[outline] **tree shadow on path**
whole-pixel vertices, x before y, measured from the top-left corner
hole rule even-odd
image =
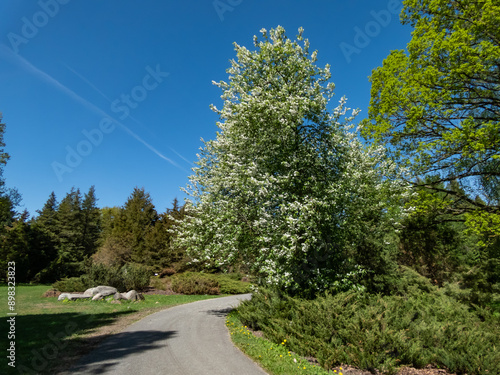
[[[143,352],[160,348],[167,345],[165,341],[176,335],[176,331],[159,331],[150,330],[146,331],[123,332],[114,334],[101,343],[97,348],[79,361],[70,371],[70,373],[101,374],[105,373],[111,368],[119,364],[121,360],[131,355],[137,355]]]

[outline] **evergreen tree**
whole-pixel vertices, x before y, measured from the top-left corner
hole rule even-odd
[[[2,233],[6,226],[11,225],[16,214],[15,207],[19,204],[21,199],[19,193],[14,189],[6,187],[4,178],[3,177],[3,169],[10,157],[10,155],[4,151],[5,144],[3,139],[6,126],[2,121],[2,114],[0,111],[0,233]]]
[[[136,187],[124,206],[119,221],[119,227],[115,228],[115,235],[120,231],[124,231],[129,233],[130,245],[132,249],[131,260],[138,263],[142,261],[143,257],[147,251],[147,248],[145,239],[148,232],[152,230],[158,218],[158,216],[149,193],[145,192],[144,188],[140,189]]]
[[[136,186],[123,207],[117,213],[116,209],[106,209],[104,212],[104,231],[101,248],[94,258],[97,262],[109,264],[117,264],[121,265],[128,262],[143,263],[148,252],[148,245],[146,239],[158,219],[158,215],[153,204],[149,193],[145,192],[144,188],[137,188]]]
[[[97,250],[98,242],[100,237],[101,225],[101,213],[97,205],[97,199],[95,193],[95,188],[93,185],[85,196],[82,204],[83,238],[82,237],[83,247],[83,256],[86,257],[94,254]]]
[[[59,234],[58,222],[57,218],[58,204],[56,196],[54,192],[52,192],[41,210],[37,210],[38,216],[32,220],[30,224],[32,233],[31,246],[46,255],[46,259],[39,271],[33,279],[38,282],[52,282],[56,280],[55,276],[52,275],[51,267],[50,266],[52,262],[55,262],[58,256],[58,251],[60,243]]]
[[[29,220],[29,215],[26,210],[18,217],[16,217],[11,226],[6,229],[4,235],[0,236],[0,266],[6,266],[8,262],[12,261],[16,263],[16,280],[19,282],[26,282],[55,281],[51,279],[45,280],[39,280],[44,273],[43,272],[57,256],[57,251],[47,233],[40,228],[34,220]]]
[[[173,240],[175,235],[172,229],[175,221],[176,220],[182,221],[185,216],[184,206],[180,206],[176,197],[171,208],[167,209],[165,213],[160,214],[159,217],[151,231],[145,236],[147,253],[145,259],[146,264],[153,267],[157,271],[161,271],[163,268],[177,266],[179,269],[184,267],[180,264],[184,259],[185,252],[180,248],[174,247]]]
[[[58,204],[56,196],[52,191],[48,199],[41,210],[37,210],[38,215],[35,220],[35,223],[40,230],[45,232],[49,238],[53,241],[54,247],[58,247],[58,225],[57,218]]]

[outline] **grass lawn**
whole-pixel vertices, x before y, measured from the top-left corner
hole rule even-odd
[[[144,301],[136,302],[124,301],[120,304],[113,304],[103,301],[85,301],[63,302],[54,297],[45,299],[42,294],[49,289],[50,285],[40,285],[36,286],[16,286],[15,325],[15,340],[10,340],[8,336],[10,327],[8,309],[7,286],[0,286],[0,333],[3,353],[0,360],[0,373],[5,374],[55,374],[70,367],[80,356],[88,352],[108,335],[121,330],[126,326],[149,314],[171,306],[212,298],[219,296],[195,295],[146,295]],[[10,341],[15,341],[15,369],[8,365],[9,360],[6,354],[10,346]]]

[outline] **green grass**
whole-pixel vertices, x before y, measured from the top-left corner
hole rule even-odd
[[[262,338],[254,336],[250,330],[241,323],[237,311],[233,311],[227,316],[226,325],[229,330],[233,343],[262,367],[271,374],[276,375],[289,375],[296,374],[313,375],[334,374],[336,373],[326,371],[320,367],[313,365],[306,360],[295,354],[289,350],[286,338],[279,345]],[[341,368],[337,374],[342,375]]]
[[[89,345],[89,335],[96,332],[100,327],[112,324],[124,319],[128,322],[132,322],[150,313],[158,311],[167,307],[215,297],[217,296],[195,295],[191,296],[181,295],[146,295],[144,301],[135,302],[124,301],[120,304],[113,304],[103,301],[86,301],[80,300],[72,302],[57,301],[57,298],[43,298],[42,294],[51,287],[43,284],[36,286],[16,286],[15,342],[16,352],[16,371],[7,365],[8,360],[5,355],[1,355],[0,366],[2,373],[29,374],[33,373],[50,374],[54,373],[54,362],[69,362],[84,352],[85,347]],[[2,338],[2,352],[6,354],[10,341],[6,338],[9,331],[7,296],[7,286],[0,286],[0,334]]]

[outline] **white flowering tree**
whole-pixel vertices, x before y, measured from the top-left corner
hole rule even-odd
[[[360,268],[348,255],[358,235],[375,216],[387,215],[385,200],[394,184],[383,180],[377,167],[383,161],[383,149],[366,151],[350,125],[357,111],[346,117],[345,98],[331,113],[326,108],[333,95],[334,84],[328,82],[330,78],[329,65],[321,69],[315,65],[317,52],[309,53],[309,40],[303,39],[301,28],[295,42],[288,39],[283,28],[279,26],[269,32],[261,30],[263,41],[254,36],[255,51],[235,44],[237,59],[231,62],[228,82],[215,83],[223,92],[223,109],[211,108],[220,115],[219,131],[215,140],[205,142],[186,191],[190,196],[187,202],[191,218],[178,224],[178,246],[184,246],[194,260],[222,268],[241,262],[246,263],[269,283],[288,290],[308,293],[347,283]]]

